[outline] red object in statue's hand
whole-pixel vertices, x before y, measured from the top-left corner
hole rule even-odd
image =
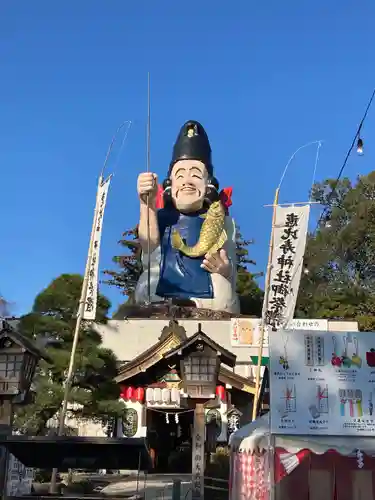
[[[160,185],[158,185],[158,187],[156,197],[156,209],[160,209],[164,208],[163,189],[164,188]]]
[[[228,212],[229,207],[232,205],[232,199],[231,199],[233,191],[232,187],[226,187],[228,188],[224,188],[219,194],[220,201],[221,201],[227,212]]]

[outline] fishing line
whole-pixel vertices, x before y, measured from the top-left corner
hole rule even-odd
[[[312,179],[310,194],[309,198],[309,202],[311,202],[312,196],[312,189],[315,183],[317,167],[319,160],[319,152],[322,145],[322,141],[319,141],[318,144],[316,154],[315,162]]]
[[[319,140],[315,140],[307,143],[299,147],[292,155],[289,159],[285,167],[283,172],[279,183],[278,190],[280,191],[283,181],[289,167],[289,166],[298,152],[306,147],[307,147],[314,144],[319,144],[323,142],[324,141]]]
[[[101,177],[105,176],[104,175],[104,172],[108,164],[108,162],[118,135],[122,128],[127,124],[128,126],[124,135],[124,136],[114,167],[114,171],[116,168],[119,160],[119,156],[121,153],[128,135],[128,133],[132,124],[132,120],[125,120],[117,129],[115,133],[112,138],[111,142],[107,151],[101,173]]]
[[[118,165],[120,161],[121,156],[123,152],[128,135],[132,124],[132,122],[130,119],[128,122],[128,125],[124,133],[123,139],[122,139],[120,147],[114,163],[113,170],[113,175],[114,175],[117,169]]]

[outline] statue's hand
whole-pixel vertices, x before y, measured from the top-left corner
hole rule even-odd
[[[147,199],[147,196],[149,196],[149,201],[152,205],[155,203],[158,186],[157,181],[157,175],[153,173],[149,172],[144,172],[146,173],[142,173],[138,176],[137,185],[137,191],[140,199],[142,203],[146,203]]]
[[[230,279],[232,271],[232,266],[225,250],[221,249],[220,251],[214,254],[206,254],[201,267],[211,273],[216,273],[221,275],[227,279]]]

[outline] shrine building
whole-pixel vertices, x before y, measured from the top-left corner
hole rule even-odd
[[[205,378],[210,376],[210,361],[206,361],[206,368],[191,366],[184,362],[185,377],[182,373],[182,362],[178,346],[184,346],[198,337],[216,353],[219,361],[215,394],[207,395],[211,398],[205,406],[206,438],[214,441],[215,446],[227,445],[230,434],[241,426],[251,421],[255,387],[255,366],[259,349],[251,337],[236,343],[233,338],[233,320],[213,320],[185,319],[173,320],[148,318],[111,320],[105,325],[96,325],[103,339],[103,346],[114,351],[120,362],[116,380],[119,384],[124,405],[124,418],[118,420],[112,432],[118,437],[147,437],[149,445],[158,458],[155,466],[158,470],[171,472],[175,471],[191,471],[191,444],[194,415],[194,410],[186,393],[186,385],[190,376],[195,370],[200,371],[200,383],[204,386]],[[332,322],[332,329],[357,330],[356,322]],[[264,349],[264,355],[267,363],[268,349],[267,344]],[[253,323],[260,320],[247,318]]]

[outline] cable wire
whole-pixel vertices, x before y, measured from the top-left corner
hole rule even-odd
[[[347,164],[349,157],[356,143],[356,142],[360,135],[361,130],[366,119],[374,98],[375,96],[375,88],[372,93],[371,97],[368,103],[364,114],[353,139],[350,147],[347,153],[334,184],[331,192],[329,193],[326,204],[327,205],[323,211],[318,221],[315,231],[317,230],[321,223],[323,219],[326,215],[328,210],[329,210],[328,205],[336,191],[339,181]]]

